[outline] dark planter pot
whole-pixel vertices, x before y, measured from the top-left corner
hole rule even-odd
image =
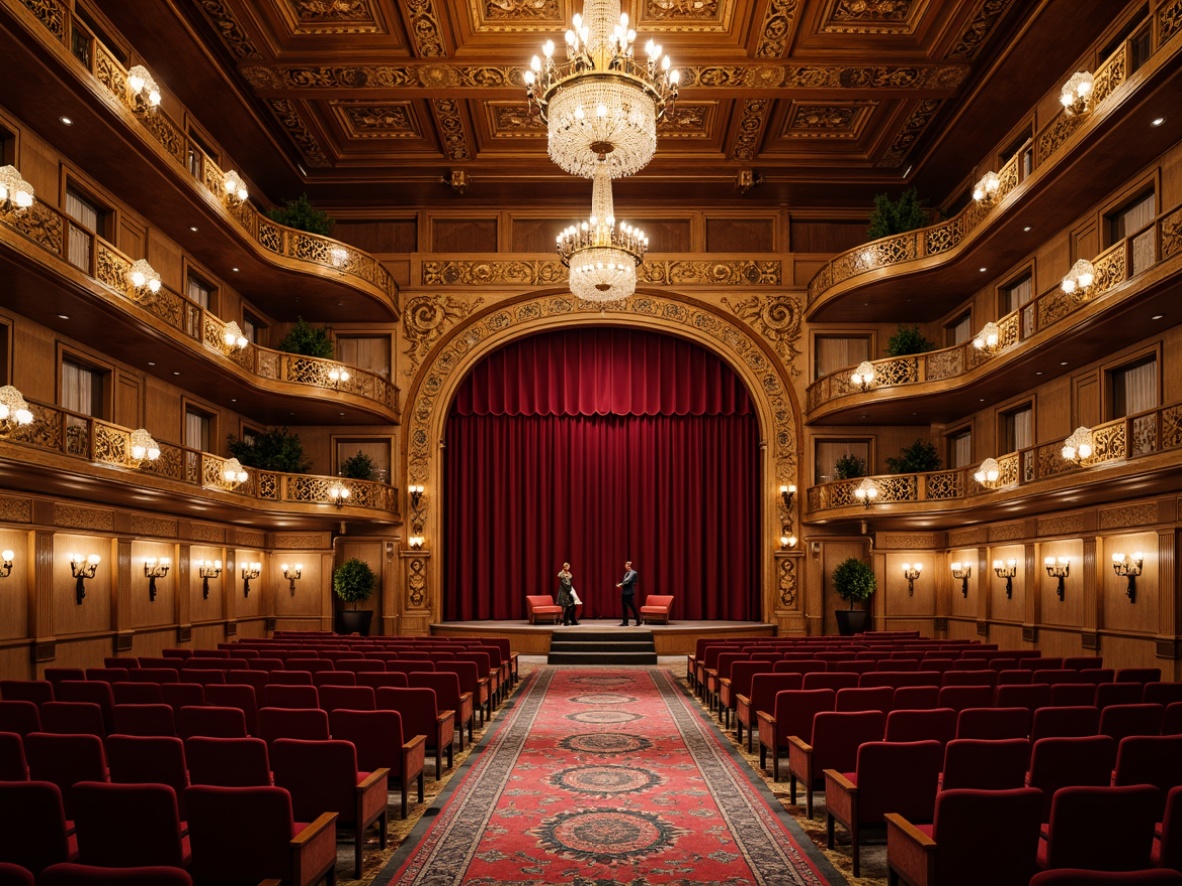
[[[850,636],[865,631],[869,625],[869,612],[865,610],[857,610],[845,609],[835,611],[839,632],[843,636]]]
[[[362,636],[369,636],[373,614],[372,610],[350,610],[338,610],[337,617],[337,633],[345,635],[356,633]]]

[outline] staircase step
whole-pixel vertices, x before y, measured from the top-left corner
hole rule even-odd
[[[636,641],[651,642],[653,637],[652,631],[636,629],[630,630],[619,628],[615,630],[585,629],[576,627],[567,629],[557,628],[551,636],[552,641],[565,641],[585,643]]]
[[[552,640],[550,648],[551,653],[558,652],[577,652],[583,654],[592,653],[597,651],[608,652],[652,652],[655,648],[650,640],[628,641],[597,641],[593,643],[582,643],[564,639],[565,640]]]
[[[589,651],[583,652],[552,652],[548,658],[548,664],[589,665],[654,665],[659,663],[655,652],[606,652],[598,653]]]
[[[652,631],[643,629],[627,630],[621,627],[613,630],[580,629],[576,628],[555,633],[552,637],[548,664],[597,665],[652,665],[658,663]]]

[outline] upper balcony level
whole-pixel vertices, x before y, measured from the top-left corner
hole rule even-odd
[[[166,381],[182,379],[186,388],[214,403],[244,411],[269,424],[306,423],[390,424],[399,421],[399,392],[396,386],[378,374],[335,361],[279,351],[251,344],[227,343],[227,323],[163,284],[156,292],[134,286],[128,277],[134,261],[101,237],[77,225],[59,211],[38,201],[23,213],[0,209],[0,267],[5,271],[4,305],[65,335],[80,339],[102,334],[96,343],[116,344]],[[71,255],[86,255],[86,267],[79,267],[68,259]]]
[[[398,317],[398,284],[381,263],[367,253],[337,240],[281,226],[225,190],[226,171],[211,159],[195,138],[163,107],[149,108],[131,92],[127,69],[63,0],[15,0],[0,4],[0,53],[9,72],[21,72],[20,88],[5,89],[3,104],[39,132],[53,134],[53,143],[106,187],[150,217],[160,229],[217,274],[233,279],[265,311],[279,320],[295,320],[297,313],[311,320],[389,321]],[[129,163],[129,155],[143,162]]]
[[[899,528],[948,529],[967,524],[1051,512],[1070,506],[1113,501],[1182,489],[1182,474],[1177,469],[1182,442],[1182,405],[1177,403],[1100,424],[1090,429],[1091,455],[1077,461],[1063,457],[1064,441],[1054,441],[998,456],[998,479],[982,483],[975,478],[978,466],[916,474],[899,474],[837,480],[808,488],[806,522],[815,525],[873,518],[876,529]],[[873,484],[874,498],[860,498],[857,493],[862,484]]]
[[[224,457],[161,441],[158,459],[140,461],[133,457],[131,429],[34,401],[27,401],[34,421],[21,427],[0,423],[0,477],[4,487],[91,501],[273,529],[333,530],[343,521],[380,525],[400,524],[399,489],[384,483],[336,477],[247,469],[247,478],[241,482],[226,480]]]
[[[1145,320],[1160,315],[1175,316],[1179,283],[1182,279],[1182,206],[1175,206],[1092,259],[1095,275],[1092,285],[1067,293],[1057,284],[996,322],[997,345],[977,348],[972,341],[922,354],[872,360],[873,379],[863,387],[852,380],[853,366],[819,377],[807,390],[807,411],[809,424],[846,424],[855,418],[885,425],[897,420],[912,425],[916,409],[929,422],[947,422],[966,414],[966,403],[1001,402],[1027,389],[1035,372],[1046,381],[1075,366],[1139,341],[1154,329]]]
[[[1148,21],[1150,54],[1134,71],[1135,33],[1096,67],[1090,112],[1069,117],[1064,109],[1034,130],[1030,171],[1023,171],[1023,152],[1016,153],[998,173],[999,185],[990,206],[972,202],[951,219],[928,227],[876,240],[835,256],[817,272],[809,284],[806,317],[810,322],[848,322],[931,321],[949,312],[979,285],[982,270],[1007,268],[1030,250],[1037,239],[1060,229],[1092,205],[1096,191],[1080,183],[1117,181],[1152,161],[1182,137],[1182,115],[1177,112],[1177,97],[1182,91],[1182,0],[1164,3]]]

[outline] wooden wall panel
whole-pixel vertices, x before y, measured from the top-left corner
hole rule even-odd
[[[948,625],[946,636],[950,639],[959,640],[967,640],[978,641],[984,639],[978,634],[975,622],[950,619]]]
[[[1031,645],[1022,640],[1022,628],[1020,624],[998,624],[990,623],[988,633],[988,642],[998,644],[999,649],[1019,649],[1026,648]]]
[[[1025,574],[1024,557],[1025,555],[1023,545],[1005,545],[990,548],[985,559],[989,566],[987,580],[990,610],[990,618],[1020,624],[1025,621],[1025,596],[1028,578]],[[1012,599],[1006,597],[1006,580],[997,577],[992,567],[993,560],[1006,561],[1010,559],[1017,559],[1017,572],[1012,581],[1013,589]]]
[[[144,427],[143,416],[143,381],[141,377],[123,370],[115,372],[114,408],[113,421],[117,424],[132,428]],[[149,428],[149,433],[154,433],[154,428]]]
[[[131,546],[130,586],[120,597],[120,624],[122,629],[137,629],[175,624],[175,598],[178,568],[173,546],[165,543],[135,542]],[[149,599],[149,578],[144,575],[144,560],[149,557],[170,559],[172,564],[167,575],[156,579],[157,596],[154,601]]]
[[[860,220],[807,220],[792,218],[789,223],[789,249],[793,252],[837,253],[853,248],[867,242],[868,221],[864,219]]]
[[[689,219],[645,218],[637,218],[629,212],[624,219],[635,226],[641,228],[649,239],[649,253],[681,253],[690,252],[694,249],[692,225]]]
[[[1161,171],[1160,188],[1160,206],[1166,208],[1175,206],[1182,202],[1182,144],[1177,144],[1167,151],[1162,158],[1160,166]]]
[[[251,639],[261,639],[266,636],[265,621],[261,618],[257,618],[238,623],[236,636],[238,640]]]
[[[371,254],[408,253],[417,251],[417,222],[415,218],[374,220],[356,220],[338,219],[331,232],[331,236]]]
[[[56,658],[51,665],[55,667],[90,668],[103,666],[104,658],[115,654],[112,638],[108,635],[102,636],[87,636],[72,638],[58,638],[56,645]]]
[[[1067,657],[1093,654],[1090,650],[1083,649],[1081,638],[1078,632],[1070,630],[1057,630],[1041,627],[1039,631],[1038,642],[1038,647],[1043,654],[1048,657]]]
[[[130,655],[137,656],[160,657],[163,649],[177,647],[177,635],[175,629],[171,627],[159,629],[153,629],[136,633],[133,638]]]
[[[58,534],[54,540],[53,577],[53,611],[54,615],[53,634],[59,638],[73,634],[109,630],[111,626],[111,597],[113,571],[116,567],[110,541],[104,538],[82,535]],[[86,596],[80,605],[76,602],[76,580],[72,577],[69,556],[73,551],[84,558],[91,554],[98,554],[102,559],[97,568],[95,578],[85,581]]]
[[[1155,643],[1152,637],[1143,638],[1123,636],[1104,635],[1101,639],[1101,649],[1105,666],[1117,669],[1135,667],[1158,667],[1162,669],[1164,680],[1177,679],[1171,676],[1171,668],[1175,663],[1157,658]]]
[[[182,260],[183,252],[177,244],[156,228],[151,228],[148,232],[147,255],[140,255],[125,249],[133,261],[139,258],[147,258],[152,267],[159,272],[163,283],[179,292],[186,292],[183,278]]]
[[[711,253],[775,252],[775,220],[771,218],[706,218],[706,252]],[[809,251],[823,251],[810,248]]]
[[[1072,413],[1063,436],[1070,434],[1078,426],[1092,427],[1103,421],[1102,391],[1098,372],[1093,370],[1087,374],[1072,378],[1073,394],[1071,401]]]
[[[0,648],[0,679],[12,679],[16,680],[39,679],[43,674],[43,667],[37,667],[32,663],[28,647],[24,645]]]
[[[498,226],[496,218],[484,219],[460,219],[434,218],[432,222],[432,234],[431,251],[438,253],[453,253],[496,252],[498,247]]]
[[[988,580],[993,574],[982,567],[979,562],[979,552],[975,547],[950,550],[944,560],[945,574],[938,577],[941,583],[947,582],[949,589],[949,613],[952,617],[974,620],[984,616],[982,588],[987,591],[989,585]],[[953,562],[969,563],[972,571],[968,581],[968,595],[961,595],[962,581],[952,577],[950,569]]]
[[[569,226],[579,224],[581,220],[575,216],[563,219],[559,217],[537,218],[512,216],[510,223],[510,250],[514,252],[533,253],[554,253],[556,238],[560,232]]]
[[[243,619],[264,615],[264,603],[265,589],[268,583],[273,581],[270,565],[267,558],[261,550],[238,549],[234,551],[232,559],[234,568],[227,584],[227,593],[233,596],[234,610],[236,618]],[[250,580],[250,595],[244,594],[242,572],[243,567],[250,562],[262,562],[262,569],[259,578]]]
[[[1038,561],[1040,588],[1041,624],[1046,625],[1077,626],[1082,624],[1084,580],[1083,543],[1077,540],[1064,540],[1045,543],[1040,546]],[[1064,599],[1060,602],[1057,592],[1058,580],[1047,575],[1043,560],[1047,557],[1070,557],[1070,572],[1064,581]]]
[[[224,614],[224,595],[233,588],[233,570],[226,566],[226,549],[219,547],[194,545],[190,549],[189,588],[189,619],[195,625],[204,622],[211,622],[222,618]],[[206,599],[203,594],[203,581],[199,574],[199,566],[206,560],[223,562],[222,574],[218,577],[208,579],[209,595]]]
[[[192,628],[191,639],[188,646],[195,649],[202,648],[216,648],[219,643],[226,641],[225,627],[222,622],[204,624],[194,624]]]
[[[271,556],[274,594],[274,614],[277,618],[302,616],[319,618],[325,593],[331,591],[331,576],[325,575],[321,567],[322,557],[319,552],[303,551],[281,551]],[[285,562],[289,564],[302,564],[301,578],[296,581],[294,594],[290,589],[290,582],[283,578],[282,566]]]
[[[1100,627],[1116,631],[1153,634],[1158,630],[1159,602],[1158,539],[1155,532],[1143,532],[1132,534],[1104,537],[1098,548]],[[1112,553],[1121,552],[1129,556],[1139,551],[1144,554],[1142,575],[1136,579],[1135,603],[1126,595],[1127,579],[1116,576],[1112,568]]]
[[[937,578],[934,566],[934,555],[930,552],[893,552],[881,556],[886,575],[878,575],[879,585],[877,593],[883,595],[875,609],[885,614],[888,619],[909,618],[931,619],[935,616]],[[921,575],[915,582],[914,594],[908,594],[908,582],[902,575],[902,563],[913,563],[922,563]],[[931,624],[929,620],[926,632],[931,633]],[[905,630],[908,628],[891,628]]]
[[[28,532],[9,529],[0,529],[0,550],[13,550],[14,556],[12,570],[8,577],[0,580],[0,641],[28,637],[28,589],[30,578],[30,548]]]

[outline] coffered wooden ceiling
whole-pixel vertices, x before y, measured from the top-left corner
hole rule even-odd
[[[807,204],[865,203],[865,194],[902,181],[928,164],[943,181],[957,182],[970,165],[955,140],[934,158],[938,130],[957,121],[972,100],[990,114],[993,127],[1017,118],[1072,63],[1075,55],[1125,4],[1101,0],[622,0],[642,41],[651,36],[663,45],[682,73],[681,99],[659,128],[658,154],[635,184],[645,195],[739,197],[739,173],[755,175],[754,199]],[[586,194],[586,184],[571,183],[546,157],[545,127],[526,105],[522,69],[548,37],[558,41],[583,0],[151,0],[96,0],[98,6],[234,157],[246,152],[262,164],[246,172],[281,193],[332,183],[336,197],[355,203],[450,199],[445,181],[456,170],[466,174],[470,199],[500,200],[526,182],[548,181],[546,194]],[[217,78],[234,91],[254,123],[228,104]],[[993,84],[1002,119],[979,94]],[[976,138],[969,125],[959,141]],[[276,150],[284,162],[265,161]]]

